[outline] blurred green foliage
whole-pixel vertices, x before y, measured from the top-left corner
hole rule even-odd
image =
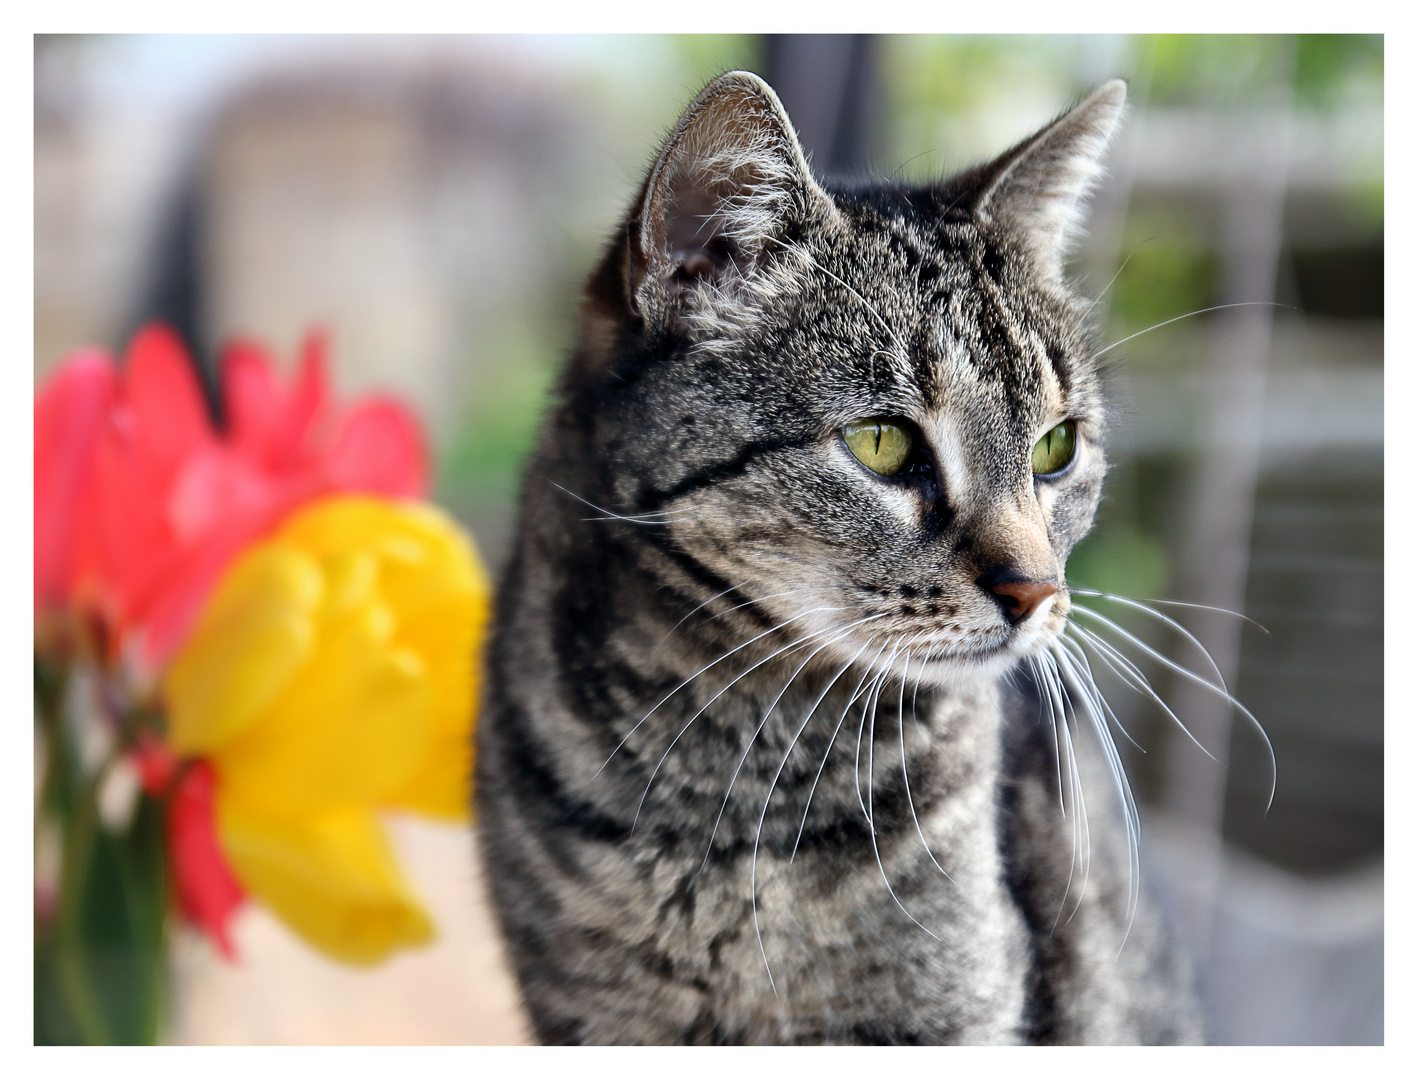
[[[1118,334],[1129,334],[1214,303],[1218,267],[1215,250],[1204,243],[1204,235],[1181,213],[1159,211],[1132,215],[1125,230],[1125,261],[1105,299]]]
[[[478,343],[494,361],[476,399],[467,405],[466,419],[441,456],[437,485],[438,499],[461,512],[489,501],[508,503],[514,495],[522,463],[533,449],[540,420],[550,400],[550,393],[560,359],[561,335],[528,319],[513,319],[491,330],[493,339]]]
[[[1087,88],[1087,77],[1077,74],[1080,55],[1089,48],[1089,39],[1077,37],[890,35],[880,38],[878,70],[882,81],[883,129],[877,141],[884,171],[907,179],[924,180],[939,178],[1000,150],[1011,140],[1026,135],[1029,127]]]
[[[1302,102],[1315,107],[1332,107],[1355,98],[1382,100],[1384,68],[1384,40],[1382,35],[1300,35],[1297,40],[1295,77],[1297,95]]]
[[[1146,73],[1148,101],[1153,105],[1202,105],[1221,106],[1252,103],[1273,98],[1277,90],[1292,91],[1298,104],[1317,109],[1331,108],[1352,100],[1381,98],[1383,74],[1383,39],[1381,35],[1147,35],[1138,40],[1139,69]]]
[[[697,92],[699,85],[728,70],[761,70],[764,62],[765,44],[762,35],[742,34],[677,34],[669,36],[669,43],[680,68],[690,80],[691,92]]]
[[[1118,519],[1097,529],[1081,542],[1070,557],[1067,568],[1067,579],[1070,585],[1135,598],[1158,597],[1166,592],[1169,575],[1169,560],[1163,543],[1132,520]]]

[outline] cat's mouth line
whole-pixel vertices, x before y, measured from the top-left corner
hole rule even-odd
[[[995,658],[1010,649],[1011,639],[1007,639],[992,646],[965,651],[957,650],[946,650],[939,652],[929,653],[922,657],[923,661],[927,663],[960,662],[965,661],[981,661]]]
[[[1012,654],[1020,657],[1034,653],[1045,647],[1058,633],[1043,627],[1025,629],[1021,627],[1007,631],[1000,639],[989,645],[962,648],[958,645],[945,647],[935,651],[924,652],[919,648],[911,650],[923,663],[972,662],[982,662],[994,660],[1006,654]]]

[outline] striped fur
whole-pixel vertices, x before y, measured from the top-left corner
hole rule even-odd
[[[1059,582],[1069,550],[1090,527],[1103,476],[1103,405],[1081,303],[1063,287],[1060,254],[1122,106],[1122,84],[1110,84],[996,162],[938,185],[823,187],[811,175],[778,99],[756,76],[734,72],[711,83],[681,118],[587,289],[580,338],[525,479],[519,540],[499,595],[478,744],[477,811],[496,908],[538,1039],[555,1043],[950,1043],[1191,1041],[1197,1025],[1160,921],[1146,905],[1127,927],[1127,857],[1119,830],[1095,814],[1089,886],[1070,885],[1072,825],[1061,816],[1055,749],[1019,666],[1059,634],[1069,605],[1064,588],[1015,626],[983,582],[998,573]],[[873,475],[846,450],[842,426],[868,416],[906,417],[921,440],[915,467],[890,478]],[[1034,440],[1065,418],[1078,422],[1079,457],[1061,478],[1036,480],[1028,463]]]

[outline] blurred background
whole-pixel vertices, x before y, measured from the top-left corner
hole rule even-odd
[[[437,451],[437,497],[469,526],[495,573],[508,554],[518,472],[572,331],[578,290],[671,123],[704,81],[730,67],[757,70],[778,88],[819,171],[929,179],[996,154],[1108,76],[1129,79],[1131,109],[1073,264],[1082,292],[1097,299],[1115,406],[1111,476],[1095,531],[1069,562],[1071,584],[1134,598],[1175,600],[1243,613],[1254,623],[1199,607],[1161,607],[1202,640],[1275,749],[1275,796],[1266,744],[1247,719],[1130,645],[1127,650],[1212,756],[1201,753],[1156,706],[1098,667],[1108,697],[1137,746],[1120,739],[1143,810],[1145,874],[1172,907],[1197,957],[1213,1041],[1225,1043],[1377,1043],[1383,1041],[1383,689],[1382,678],[1383,38],[1358,36],[984,37],[648,36],[628,37],[36,37],[35,42],[35,380],[76,347],[97,342],[117,350],[144,320],[165,318],[193,343],[208,374],[222,340],[237,331],[267,340],[288,362],[312,323],[333,331],[336,381],[345,394],[377,386],[404,394],[427,418]],[[174,1042],[518,1042],[526,1036],[485,908],[469,839],[460,831],[400,824],[399,841],[443,931],[437,945],[372,972],[347,972],[313,955],[257,909],[237,924],[241,963],[230,967],[193,936],[178,939]],[[1207,672],[1192,644],[1157,620],[1113,600],[1082,600],[1144,644]]]

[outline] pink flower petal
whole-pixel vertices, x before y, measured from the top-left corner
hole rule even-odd
[[[185,772],[170,800],[167,821],[167,838],[173,874],[174,890],[179,908],[188,921],[209,934],[228,959],[235,959],[235,951],[230,934],[230,919],[245,899],[245,892],[234,875],[220,847],[216,828],[214,800],[215,774],[206,761],[197,761]]]
[[[365,399],[346,415],[335,437],[327,462],[327,476],[335,489],[367,492],[401,498],[422,496],[427,489],[428,475],[427,452],[417,423],[404,407],[391,399],[372,397]]]
[[[111,358],[100,350],[84,350],[73,355],[42,385],[34,406],[34,601],[37,615],[42,607],[59,606],[69,600],[72,584],[76,511],[93,472],[93,453],[104,417],[117,393],[118,376]]]

